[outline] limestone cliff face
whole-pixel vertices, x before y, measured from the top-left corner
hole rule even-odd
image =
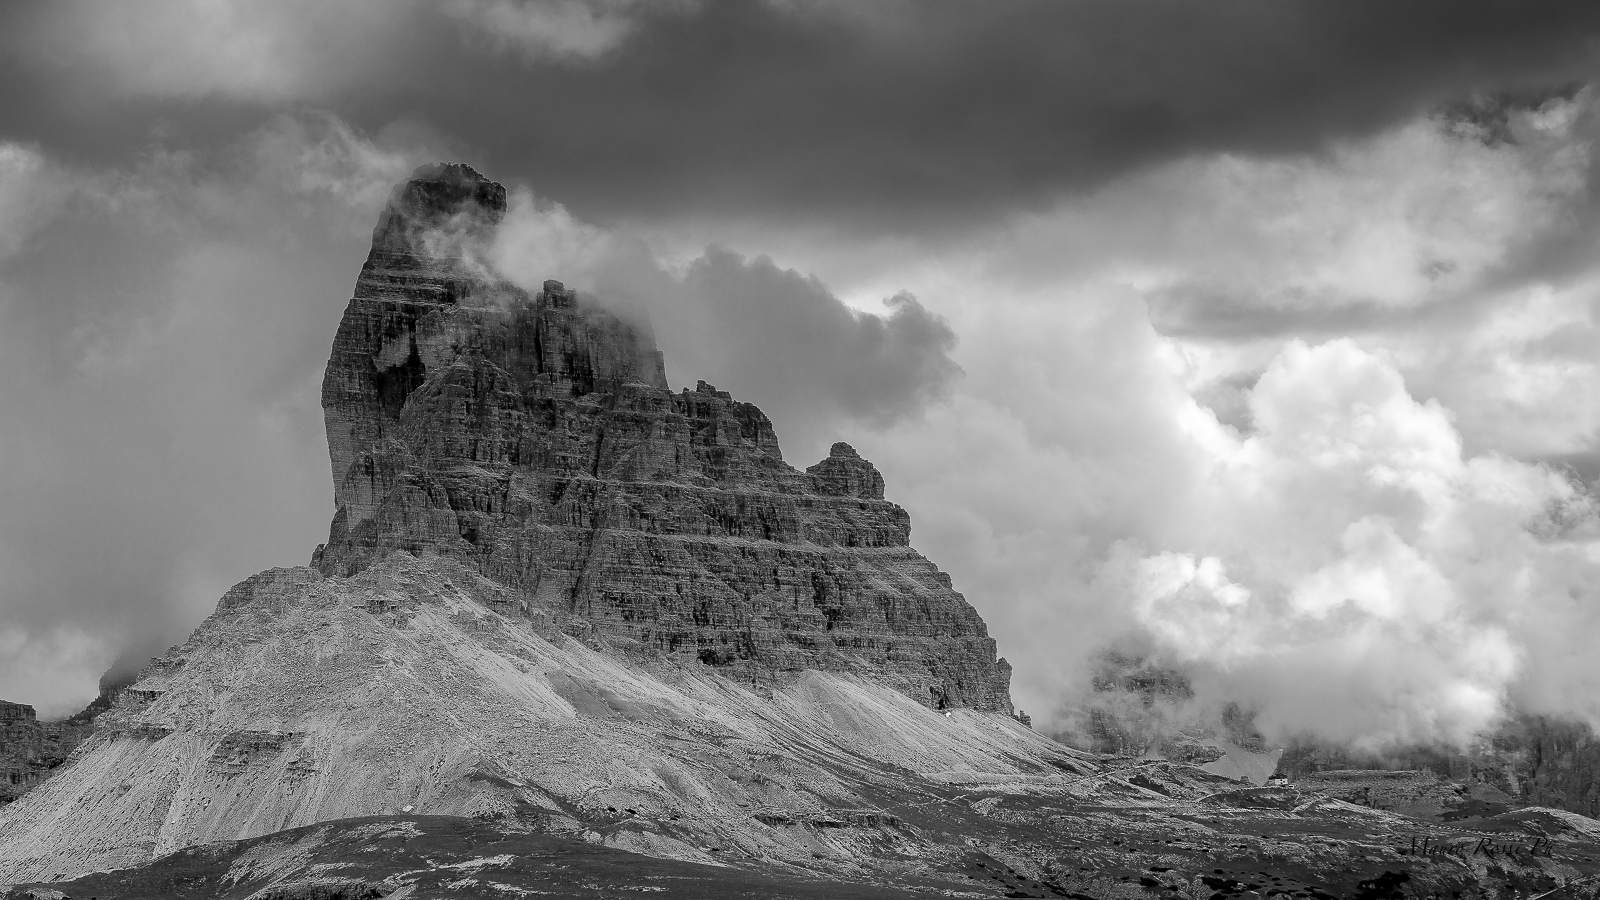
[[[31,705],[0,700],[0,808],[10,803],[37,786],[59,769],[91,734],[95,717],[112,706],[130,678],[122,677],[118,679],[102,678],[99,696],[84,709],[64,720],[40,721]]]
[[[61,733],[51,734],[46,724],[38,721],[33,706],[0,700],[0,806],[13,801],[43,780],[57,766],[64,761],[72,746],[70,738],[63,743]]]
[[[505,211],[505,190],[465,166],[440,165],[421,168],[390,200],[335,340],[322,391],[338,505],[328,541],[313,561],[323,574],[352,576],[397,550],[452,558],[517,591],[528,615],[551,629],[616,649],[697,660],[736,678],[761,682],[806,669],[868,674],[935,708],[962,706],[1010,712],[1009,670],[977,614],[937,568],[909,546],[909,516],[884,498],[884,478],[847,444],[835,444],[828,458],[802,472],[784,462],[772,425],[760,410],[704,383],[673,394],[646,323],[628,322],[552,280],[532,296],[488,269],[481,253]]]

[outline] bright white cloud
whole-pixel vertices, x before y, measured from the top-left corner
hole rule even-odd
[[[597,58],[617,48],[633,30],[637,17],[645,13],[690,11],[699,5],[696,0],[535,0],[446,0],[445,11],[502,50],[513,50],[530,59],[580,60]]]
[[[577,219],[563,205],[537,196],[525,185],[514,189],[508,198],[508,214],[497,234],[488,262],[513,281],[535,290],[547,279],[554,278],[586,291],[592,291],[606,268],[620,264],[619,255],[625,251],[610,232]]]
[[[1595,677],[1581,647],[1600,633],[1599,552],[1588,494],[1539,460],[1600,449],[1596,338],[1591,317],[1600,269],[1527,267],[1548,245],[1590,240],[1594,98],[1587,92],[1508,115],[1505,141],[1463,121],[1429,116],[1321,155],[1282,159],[1204,155],[1127,178],[1045,215],[1019,217],[1003,235],[917,261],[901,249],[877,271],[856,251],[805,237],[795,260],[845,291],[894,276],[953,322],[962,340],[955,357],[967,373],[953,401],[917,422],[848,437],[888,473],[890,496],[912,509],[917,546],[954,573],[1017,665],[1017,699],[1039,713],[1086,686],[1085,658],[1109,641],[1152,648],[1198,672],[1207,691],[1263,705],[1263,724],[1346,737],[1460,738],[1492,721],[1508,704],[1600,720]]]
[[[1188,534],[1171,537],[1168,550],[1132,561],[1114,558],[1139,621],[1173,659],[1214,668],[1234,699],[1270,702],[1265,723],[1296,730],[1341,730],[1340,737],[1463,740],[1494,723],[1523,673],[1550,665],[1538,652],[1557,636],[1526,625],[1528,612],[1566,605],[1563,573],[1573,559],[1600,550],[1600,544],[1539,532],[1551,509],[1576,507],[1588,516],[1587,502],[1567,480],[1542,467],[1493,456],[1466,458],[1442,408],[1410,398],[1398,372],[1343,339],[1316,347],[1292,341],[1250,392],[1257,431],[1208,461],[1210,475],[1197,489],[1185,514]],[[1600,685],[1600,673],[1571,667],[1559,679]]]

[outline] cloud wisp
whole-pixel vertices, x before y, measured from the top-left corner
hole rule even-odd
[[[820,279],[778,266],[767,257],[748,258],[726,247],[713,246],[683,264],[664,263],[639,237],[578,221],[568,210],[523,188],[512,192],[509,211],[490,252],[493,267],[533,292],[548,278],[557,278],[586,291],[623,315],[638,318],[653,332],[666,357],[669,382],[684,386],[705,379],[762,408],[779,426],[784,445],[796,461],[822,457],[844,421],[880,429],[919,412],[946,396],[961,372],[950,356],[957,339],[948,322],[902,291],[883,300],[880,313],[846,306]]]

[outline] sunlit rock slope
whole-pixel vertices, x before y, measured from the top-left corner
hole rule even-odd
[[[863,784],[1094,771],[1080,757],[1003,715],[969,710],[935,711],[886,686],[850,674],[804,671],[753,685],[724,677],[717,668],[670,658],[621,657],[544,627],[515,592],[446,559],[395,554],[349,578],[328,578],[309,568],[270,570],[234,588],[190,640],[150,666],[64,771],[0,813],[0,881],[51,879],[140,863],[190,844],[250,837],[332,818],[411,812],[497,817],[578,832],[618,823],[607,843],[652,854],[707,861],[725,852],[810,863],[821,850],[846,869],[859,865],[855,854],[817,845],[805,823],[871,815],[877,807],[860,793]]]

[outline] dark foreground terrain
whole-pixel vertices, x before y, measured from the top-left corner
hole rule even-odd
[[[809,872],[747,856],[735,848],[706,848],[729,856],[726,867],[659,859],[600,845],[609,832],[636,826],[625,812],[601,831],[541,833],[536,817],[523,822],[438,816],[365,817],[318,824],[244,841],[193,847],[138,867],[51,884],[16,886],[11,898],[252,898],[256,900],[335,900],[339,898],[618,897],[637,893],[686,898],[1070,897],[1079,900],[1227,900],[1278,897],[1288,900],[1435,898],[1442,900],[1588,900],[1600,895],[1600,822],[1568,812],[1535,808],[1510,810],[1465,799],[1407,816],[1285,787],[1250,788],[1185,766],[1137,762],[1111,775],[948,786],[910,796],[885,788],[876,814],[850,820],[762,821],[763,828],[811,830],[816,841],[870,841],[884,861],[902,858],[894,874],[881,870],[876,883],[829,880],[825,862]]]
[[[14,888],[11,897],[134,898],[185,900],[205,898],[254,898],[258,900],[366,900],[370,898],[498,898],[540,895],[579,898],[630,896],[637,893],[666,898],[885,898],[916,896],[905,891],[653,858],[592,844],[570,836],[503,831],[497,823],[452,816],[348,818],[253,839],[189,848],[144,866],[55,884]]]

